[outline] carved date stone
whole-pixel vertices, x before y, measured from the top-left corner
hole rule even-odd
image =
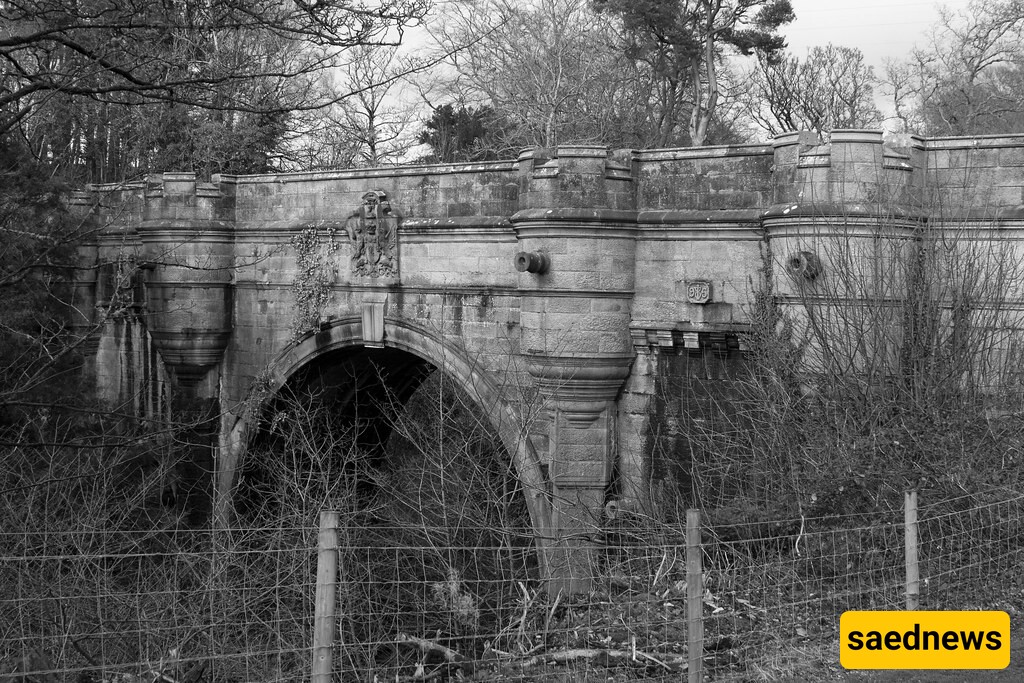
[[[380,190],[372,190],[363,195],[363,205],[349,216],[346,222],[346,228],[349,238],[353,245],[353,253],[351,258],[353,275],[376,277],[398,277],[398,260],[397,237],[400,216],[392,210],[385,192]]]

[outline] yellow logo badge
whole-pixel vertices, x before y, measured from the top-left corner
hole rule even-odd
[[[1008,613],[1000,611],[847,611],[840,616],[840,659],[842,666],[848,669],[1002,669],[1010,664],[1010,622]]]

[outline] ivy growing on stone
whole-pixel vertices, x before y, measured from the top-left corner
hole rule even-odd
[[[309,226],[291,238],[290,242],[296,248],[296,277],[292,287],[296,303],[295,316],[292,322],[292,334],[297,338],[308,332],[318,329],[322,319],[324,310],[330,299],[332,286],[336,276],[332,255],[339,249],[335,239],[335,228],[331,227],[321,231],[317,226]]]

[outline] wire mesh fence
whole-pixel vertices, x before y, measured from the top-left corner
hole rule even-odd
[[[606,522],[599,538],[591,591],[574,596],[546,592],[540,561],[528,536],[516,542],[464,543],[471,530],[379,525],[344,515],[336,530],[330,681],[484,680],[678,680],[692,672],[695,651],[705,680],[754,680],[838,670],[838,615],[849,609],[904,609],[907,597],[907,523],[900,511],[701,527],[700,576],[687,566],[686,524],[658,522],[635,514]],[[309,681],[314,654],[319,529],[312,524],[212,531],[178,530],[109,533],[99,529],[42,533],[0,533],[0,682]],[[939,502],[922,497],[916,524],[920,609],[1024,609],[1022,493],[993,492]],[[696,612],[703,638],[693,627]]]
[[[935,501],[921,505],[918,550],[921,566],[921,609],[979,609],[984,606],[993,606],[998,609],[1019,606],[1024,589],[1024,522],[1022,516],[1024,496],[1005,496],[994,493],[979,497],[967,496],[947,501]]]
[[[309,555],[290,547],[273,548],[266,536],[308,535],[308,529],[275,529],[229,530],[217,535],[192,531],[109,535],[97,530],[44,535],[41,543],[28,546],[38,535],[0,534],[4,557],[0,569],[0,582],[6,594],[0,601],[3,655],[15,681],[254,680],[283,679],[306,668],[314,582]],[[35,678],[25,678],[25,670],[48,671]]]

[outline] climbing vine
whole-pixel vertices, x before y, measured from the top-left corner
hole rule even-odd
[[[291,238],[291,244],[296,248],[296,277],[292,287],[296,304],[295,317],[292,322],[292,332],[295,337],[299,337],[308,332],[319,328],[324,310],[331,296],[331,289],[336,276],[332,255],[337,251],[338,246],[335,240],[335,228],[331,227],[322,232],[315,226],[309,226]]]

